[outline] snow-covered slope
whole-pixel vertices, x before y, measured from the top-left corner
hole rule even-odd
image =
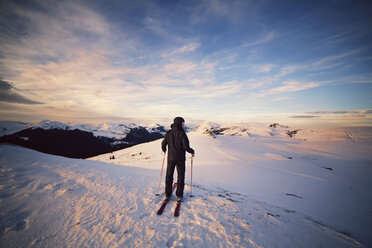
[[[191,145],[196,151],[193,172],[193,197],[190,197],[190,159],[187,157],[186,186],[184,200],[179,218],[172,217],[175,203],[169,202],[162,216],[157,216],[156,212],[164,195],[154,196],[164,190],[163,177],[161,189],[157,190],[162,158],[160,147],[161,140],[143,144],[115,152],[116,159],[110,160],[108,154],[86,160],[64,158],[40,153],[16,146],[0,145],[0,247],[7,247],[371,247],[372,199],[371,132],[370,128],[354,128],[341,131],[333,130],[337,139],[321,139],[324,130],[301,130],[292,138],[287,135],[285,127],[281,130],[265,126],[253,125],[245,131],[253,135],[239,136],[218,135],[214,138],[196,131],[188,133]]]
[[[27,128],[31,126],[31,124],[26,123],[22,122],[4,121],[0,121],[0,137],[14,133],[23,129]]]
[[[260,124],[249,124],[235,128],[243,131],[229,135],[212,135],[216,138],[211,138],[205,130],[221,130],[221,126],[208,123],[201,126],[188,134],[191,145],[196,151],[194,163],[193,181],[201,187],[219,187],[276,207],[288,214],[278,213],[275,218],[282,226],[286,225],[287,219],[296,212],[302,216],[298,221],[314,225],[331,235],[327,239],[331,240],[337,237],[343,239],[351,241],[357,247],[357,243],[371,244],[372,240],[369,231],[372,227],[372,217],[370,211],[372,207],[372,157],[370,153],[372,149],[372,129],[367,127],[357,128],[300,129],[295,135],[289,136],[287,127],[270,127]],[[158,174],[161,167],[162,156],[160,152],[160,140],[115,152],[115,160],[109,160],[109,155],[101,155],[91,159],[102,161],[157,170]],[[187,166],[186,176],[190,182],[190,159],[187,157]],[[301,247],[318,247],[308,240],[309,243],[302,243]],[[288,244],[281,247],[300,247]],[[300,238],[306,238],[306,234],[301,234]],[[233,130],[227,126],[225,130]]]

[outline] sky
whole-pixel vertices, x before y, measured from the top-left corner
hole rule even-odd
[[[0,120],[35,122],[46,119],[64,121],[97,122],[120,121],[126,118],[161,119],[172,119],[178,115],[188,120],[203,120],[219,122],[278,122],[289,124],[328,126],[372,125],[372,14],[372,1],[290,1],[250,0],[146,1],[120,0],[102,1],[50,1],[46,0],[28,1],[0,1]]]

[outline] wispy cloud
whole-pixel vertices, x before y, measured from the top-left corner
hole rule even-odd
[[[350,115],[354,115],[363,116],[367,114],[371,114],[372,112],[372,110],[340,110],[336,111],[322,111],[306,112],[309,114],[326,115],[343,115],[347,114]]]
[[[318,87],[321,85],[320,83],[312,82],[289,81],[288,81],[284,81],[281,86],[268,88],[269,89],[263,89],[261,90],[257,93],[252,93],[252,96],[257,97],[265,97],[271,95],[275,95],[291,93],[305,90]],[[286,99],[288,98],[284,98],[282,99]]]
[[[372,73],[363,73],[365,74],[361,74],[346,76],[338,78],[337,78],[331,81],[331,82],[338,83],[353,84],[367,84],[372,83]]]
[[[185,45],[184,46],[176,50],[175,53],[180,53],[191,52],[197,49],[200,45],[199,43],[193,43]]]
[[[113,51],[115,43],[119,40],[124,40],[121,43],[121,51],[133,50],[133,39],[128,37],[117,29],[114,24],[110,23],[101,15],[89,8],[77,2],[71,2],[63,1],[59,2],[39,1],[35,8],[28,8],[22,5],[9,4],[7,10],[18,18],[18,22],[13,22],[13,20],[6,20],[5,24],[10,29],[21,29],[23,34],[20,38],[18,33],[13,37],[5,33],[0,34],[0,38],[2,41],[0,51],[3,56],[0,58],[1,66],[1,73],[15,75],[25,67],[37,64],[45,64],[51,61],[57,62],[72,56],[75,52],[83,49],[93,51]]]
[[[264,44],[269,42],[275,39],[277,36],[275,32],[272,31],[267,33],[264,36],[258,39],[251,41],[246,42],[244,43],[239,47],[237,48],[240,49],[250,47],[252,47]]]
[[[309,112],[305,112],[304,115],[294,115],[289,117],[292,118],[297,118],[301,119],[312,118],[317,118],[332,117],[349,118],[353,117],[355,118],[360,117],[362,118],[372,114],[372,110],[343,110],[333,111],[329,110],[331,111],[319,111]]]
[[[159,35],[165,36],[169,36],[169,33],[166,28],[164,24],[160,19],[152,17],[146,17],[143,22],[144,22],[145,28],[146,28]]]
[[[259,65],[255,65],[253,66],[253,70],[254,70],[259,73],[269,73],[276,67],[278,66],[274,64],[261,64]]]
[[[276,94],[287,93],[305,90],[313,88],[321,86],[320,85],[320,83],[310,82],[305,82],[307,83],[295,81],[285,81],[282,86],[270,88],[267,92],[269,94]]]
[[[191,8],[191,12],[192,12],[190,20],[192,24],[200,23],[204,21],[216,18],[222,18],[226,21],[236,23],[248,18],[253,22],[257,17],[257,6],[251,3],[250,1],[238,0],[225,1],[221,0],[203,0],[201,1],[197,1],[198,4]]]
[[[344,60],[344,58],[348,57],[354,54],[361,52],[361,50],[360,49],[356,49],[348,52],[335,55],[329,56],[324,57],[316,61],[302,65],[307,69],[312,70],[318,70],[316,71],[330,69],[340,65],[343,64],[347,63],[347,60]]]
[[[238,45],[231,47],[218,50],[213,53],[213,59],[219,59],[222,61],[221,62],[226,60],[226,56],[228,56],[236,58],[242,55],[243,54],[246,56],[247,53],[252,54],[254,54],[257,48],[264,46],[272,41],[276,39],[276,33],[272,31],[270,32],[271,31],[267,32],[263,32],[247,41],[243,41]]]
[[[322,111],[306,112],[299,114],[289,115],[289,118],[297,121],[295,123],[299,124],[300,123],[307,126],[311,125],[320,126],[332,126],[336,125],[343,126],[361,126],[370,125],[372,121],[372,110],[339,110],[335,111],[332,110],[328,111]],[[301,122],[302,119],[305,122]]]
[[[160,104],[164,102],[172,103],[174,99],[211,99],[226,97],[236,94],[241,91],[242,87],[238,82],[227,82],[216,84],[213,79],[214,66],[203,62],[198,64],[182,61],[175,61],[166,65],[148,66],[132,68],[122,65],[112,65],[104,53],[93,53],[85,51],[79,53],[67,60],[56,63],[50,63],[29,68],[25,68],[18,78],[23,83],[18,86],[24,91],[32,92],[39,99],[53,107],[65,106],[67,108],[82,106],[88,109],[93,109],[100,113],[119,113],[123,115],[143,115],[148,112],[146,105]],[[180,108],[183,104],[178,100]]]
[[[26,104],[41,104],[41,103],[37,101],[31,100],[23,96],[19,93],[17,91],[12,84],[6,81],[2,80],[0,80],[0,101],[5,102],[13,103]]]
[[[183,75],[187,73],[190,73],[196,70],[198,65],[192,62],[172,62],[174,63],[166,64],[163,68],[164,71],[167,75],[172,76],[179,76]]]
[[[345,59],[353,55],[360,53],[361,52],[360,48],[355,50],[349,51],[344,53],[328,56],[323,57],[316,60],[313,59],[302,63],[282,65],[278,65],[270,67],[268,67],[268,71],[270,68],[270,71],[276,68],[278,69],[276,73],[271,73],[273,74],[264,78],[267,81],[273,82],[284,79],[294,74],[299,72],[304,73],[320,74],[327,70],[334,69],[340,70],[344,68],[343,66],[353,63],[352,61]],[[370,76],[369,74],[368,76],[361,79],[364,82],[369,82]],[[361,74],[353,77],[355,78],[357,77],[361,78]]]
[[[305,119],[318,118],[321,116],[307,115],[295,115],[293,116],[288,117],[290,118]]]
[[[343,46],[344,39],[350,34],[357,33],[366,40],[369,36],[360,34],[359,29],[366,33],[366,25],[349,28],[343,32],[339,29],[334,29],[327,35],[328,29],[319,28],[308,21],[315,18],[302,19],[307,23],[294,23],[286,11],[276,10],[271,14],[269,4],[240,0],[227,1],[217,0],[194,1],[186,5],[182,2],[165,3],[141,1],[113,1],[101,8],[101,2],[72,1],[62,0],[57,2],[36,0],[29,4],[22,4],[16,1],[2,1],[0,9],[0,76],[6,82],[13,82],[10,89],[2,89],[3,99],[26,99],[44,104],[26,104],[21,112],[25,115],[27,111],[44,112],[48,115],[54,110],[67,113],[97,113],[103,116],[108,113],[119,116],[149,116],[153,113],[165,116],[170,115],[167,106],[174,111],[182,111],[211,116],[223,112],[235,114],[253,111],[257,113],[274,111],[273,101],[284,107],[283,111],[291,113],[299,92],[307,90],[309,94],[317,94],[319,90],[309,91],[330,83],[335,87],[340,83],[349,84],[347,88],[360,87],[352,93],[356,96],[362,87],[367,89],[372,77],[368,69],[371,62],[370,47],[363,42],[351,44],[357,38],[347,39],[348,44]],[[322,116],[321,114],[299,113],[291,116]],[[5,114],[4,106],[11,102],[2,102],[0,112]],[[324,40],[329,41],[321,48],[318,43]],[[296,32],[303,27],[308,28],[305,32]],[[332,102],[336,104],[341,101],[333,97]],[[275,16],[281,16],[280,26]],[[282,25],[287,31],[284,35],[281,29]],[[326,92],[331,87],[322,87]],[[203,109],[199,106],[209,106]]]

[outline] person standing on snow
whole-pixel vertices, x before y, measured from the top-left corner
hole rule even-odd
[[[172,193],[173,175],[176,166],[177,168],[177,173],[178,177],[177,182],[177,187],[176,194],[178,199],[176,199],[180,202],[183,196],[185,175],[185,169],[186,151],[194,156],[194,151],[189,145],[189,141],[187,136],[184,130],[184,126],[185,120],[181,117],[176,117],[173,124],[171,125],[171,129],[166,133],[165,137],[162,142],[162,150],[165,154],[166,150],[166,146],[168,145],[168,158],[167,162],[166,183],[165,189],[166,201],[168,200]]]

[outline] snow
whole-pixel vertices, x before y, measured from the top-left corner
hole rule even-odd
[[[94,136],[99,137],[99,136],[104,137],[119,139],[124,139],[129,132],[130,132],[130,128],[132,128],[136,126],[133,124],[124,124],[108,123],[104,123],[96,126],[86,125],[74,125],[73,124],[72,129],[78,129],[83,131],[92,132]]]
[[[4,121],[0,121],[0,137],[7,135],[9,135],[22,130],[31,126],[32,125],[27,123],[21,122]]]
[[[130,132],[130,128],[137,127],[133,124],[125,124],[107,123],[99,124],[95,126],[88,124],[66,124],[61,122],[55,121],[45,120],[33,126],[33,128],[41,128],[45,130],[53,129],[72,130],[76,129],[88,132],[92,132],[94,136],[99,137],[104,137],[120,139],[124,139],[129,132]]]
[[[174,196],[160,217],[155,214],[164,195],[164,170],[160,191],[158,185],[162,159],[160,140],[142,144],[114,152],[115,158],[110,160],[111,154],[105,154],[86,160],[65,158],[44,154],[16,146],[0,145],[0,247],[215,247],[372,247],[372,238],[370,231],[372,227],[372,183],[371,128],[300,129],[292,138],[287,135],[289,128],[283,127],[271,128],[267,125],[255,124],[234,125],[232,135],[217,135],[213,138],[203,133],[206,129],[223,127],[206,124],[202,133],[200,128],[188,133],[191,146],[197,152],[194,159],[192,192],[195,197],[190,197],[190,157],[187,156],[186,183],[185,194],[179,218],[172,217],[176,198]]]
[[[158,129],[162,127],[161,125],[156,123],[153,123],[146,126],[147,125],[141,125],[139,126],[144,126],[149,133],[158,132]],[[165,135],[165,132],[162,133]]]
[[[33,129],[40,128],[46,130],[53,129],[57,129],[68,130],[69,128],[69,126],[61,122],[56,121],[44,120],[39,123],[35,125],[32,127]]]
[[[160,132],[159,130],[162,126],[156,123],[138,124],[128,123],[124,124],[120,123],[103,123],[94,125],[88,124],[83,124],[63,123],[58,121],[45,120],[33,125],[25,123],[19,122],[0,121],[0,137],[6,135],[12,134],[18,131],[31,127],[34,129],[39,128],[46,130],[54,129],[71,130],[79,130],[93,133],[94,136],[99,137],[114,138],[112,139],[120,140],[124,139],[130,131],[134,128],[143,127],[150,133],[158,132],[165,135],[165,132]],[[120,141],[117,143],[126,143]]]
[[[197,131],[201,133],[204,133],[205,131],[217,129],[221,127],[219,124],[211,122],[203,122],[198,125],[197,124],[196,131]]]
[[[102,137],[113,138],[119,140],[124,139],[127,135],[133,128],[137,128],[140,126],[132,123],[127,124],[109,123],[104,123],[95,125],[87,124],[67,124],[57,121],[44,120],[39,123],[34,125],[33,129],[37,128],[41,128],[45,130],[54,129],[71,130],[75,130],[75,129],[79,130],[93,133],[94,136],[98,137]],[[162,127],[161,125],[153,123],[154,124],[149,124],[142,126],[149,132],[157,132],[156,128]]]

